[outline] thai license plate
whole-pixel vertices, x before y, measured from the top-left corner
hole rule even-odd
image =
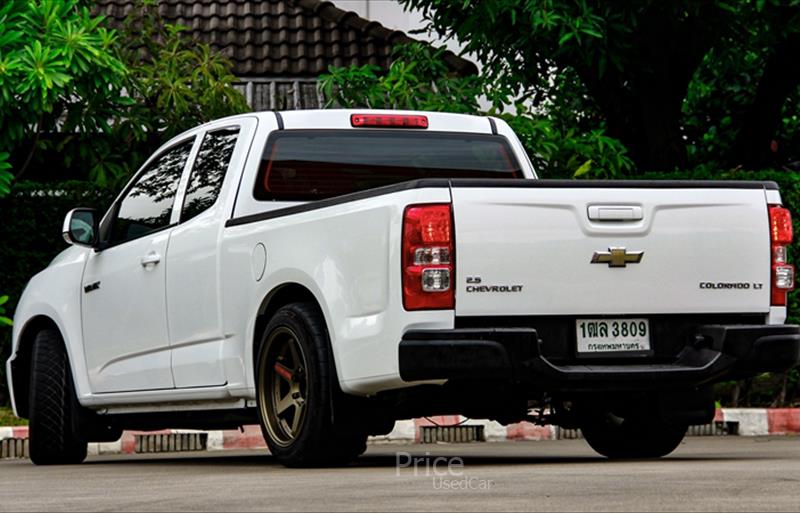
[[[648,319],[639,318],[635,319],[628,318],[624,319],[576,319],[577,348],[578,354],[597,354],[638,353],[650,351],[650,333]]]

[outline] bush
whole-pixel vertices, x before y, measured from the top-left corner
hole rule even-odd
[[[67,211],[79,206],[96,208],[103,213],[114,199],[112,191],[84,182],[68,182],[49,184],[30,182],[16,183],[9,195],[0,200],[0,210],[3,214],[4,223],[0,223],[0,238],[4,245],[0,255],[0,290],[11,299],[3,306],[7,312],[13,312],[17,302],[28,280],[48,265],[57,254],[67,247],[61,236],[62,223]],[[3,365],[0,365],[0,405],[6,404],[8,398],[4,362],[10,355],[11,329],[0,329],[0,353]]]

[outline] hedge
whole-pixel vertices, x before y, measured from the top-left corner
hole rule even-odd
[[[71,209],[78,206],[90,207],[105,211],[117,193],[88,183],[75,181],[49,184],[25,182],[16,185],[9,196],[0,200],[0,209],[3,221],[0,225],[0,240],[2,244],[0,251],[0,294],[8,294],[11,298],[7,312],[12,311],[25,285],[31,276],[43,269],[61,251],[66,247],[60,233],[64,216]],[[792,211],[794,220],[800,220],[800,174],[777,170],[752,172],[744,171],[711,172],[702,171],[644,174],[631,178],[650,179],[696,179],[769,180],[779,183],[784,204]],[[7,395],[4,360],[9,356],[11,329],[0,329],[0,346],[3,364],[0,368],[0,405],[7,403]],[[763,384],[761,392],[756,391],[753,400],[758,403],[766,401],[765,397],[773,395],[774,382],[783,378],[762,377],[759,383]],[[800,391],[798,387],[798,371],[794,370],[790,376],[786,402],[800,401]],[[790,295],[790,323],[800,323],[798,304],[798,291]],[[791,250],[791,258],[796,262],[800,262],[800,237],[796,237]],[[796,221],[796,226],[800,227],[800,222]]]

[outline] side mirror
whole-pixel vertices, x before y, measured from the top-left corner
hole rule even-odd
[[[77,208],[70,211],[65,218],[62,230],[63,237],[68,244],[95,248],[97,245],[99,231],[98,226],[99,220],[96,210],[85,208]]]

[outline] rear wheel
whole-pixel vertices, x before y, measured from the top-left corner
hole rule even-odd
[[[581,422],[581,429],[585,439],[596,452],[611,459],[636,458],[660,458],[672,452],[679,446],[685,435],[688,428],[687,424],[672,424],[664,421],[657,415],[644,412],[628,412],[622,417],[611,411],[602,411],[583,418]]]
[[[270,450],[277,460],[288,466],[320,466],[345,464],[366,450],[367,431],[350,422],[353,418],[347,406],[348,401],[336,384],[328,336],[322,316],[314,305],[306,303],[293,303],[278,310],[265,329],[257,362],[257,389],[258,411],[263,433]]]
[[[80,418],[81,408],[76,396],[70,366],[62,338],[56,330],[42,330],[35,338],[31,361],[31,370],[29,440],[30,459],[37,465],[62,464],[73,464],[82,462],[87,454],[87,440],[80,432]]]

